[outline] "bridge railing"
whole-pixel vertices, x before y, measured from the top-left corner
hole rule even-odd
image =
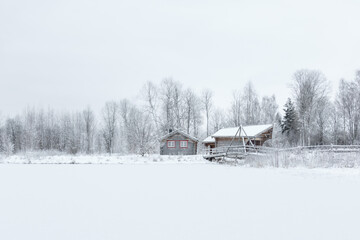
[[[272,152],[276,150],[275,148],[262,147],[258,146],[233,146],[220,146],[222,147],[211,148],[207,148],[203,150],[203,155],[213,155],[231,153],[237,153],[241,154],[252,153],[261,153]]]

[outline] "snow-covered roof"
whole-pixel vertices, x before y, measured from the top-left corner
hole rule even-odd
[[[196,138],[180,130],[176,129],[174,130],[170,133],[168,133],[168,134],[164,136],[160,139],[161,141],[166,139],[176,134],[180,134],[196,142],[198,142],[200,141]]]
[[[204,143],[215,143],[215,138],[211,137],[213,136],[209,136],[202,141]]]
[[[258,125],[244,126],[242,127],[240,136],[243,137],[247,137],[245,136],[251,137],[255,137],[268,130],[272,128],[273,126],[272,124],[269,124],[265,125]],[[237,132],[239,128],[240,127],[235,127],[231,128],[225,128],[218,131],[214,134],[213,133],[212,137],[234,137]]]

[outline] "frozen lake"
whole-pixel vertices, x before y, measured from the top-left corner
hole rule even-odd
[[[349,169],[257,169],[196,163],[187,164],[183,163],[163,164],[148,164],[70,165],[9,164],[0,164],[0,239],[68,240],[117,239],[154,239],[158,240],[181,239],[300,239],[360,239],[360,171]]]

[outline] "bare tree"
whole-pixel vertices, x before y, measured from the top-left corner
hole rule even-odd
[[[83,111],[83,118],[85,126],[85,131],[86,153],[89,154],[93,152],[94,140],[96,124],[95,121],[95,115],[93,111],[92,111],[90,107],[89,107]]]
[[[155,134],[152,122],[150,120],[150,115],[144,113],[140,110],[133,106],[130,113],[131,124],[130,127],[131,136],[129,139],[129,144],[132,144],[134,147],[134,153],[137,153],[143,156],[148,153],[153,152],[156,144],[157,140],[156,134]]]
[[[161,104],[163,115],[162,133],[166,133],[170,129],[176,128],[180,129],[184,127],[184,102],[182,87],[180,83],[175,81],[171,79],[164,79],[161,84]]]
[[[174,85],[175,85],[174,81],[171,79],[164,79],[161,84],[161,95],[162,107],[164,114],[164,118],[162,126],[163,126],[163,133],[167,132],[170,129],[174,128],[174,118],[173,109],[174,105],[173,100]]]
[[[293,84],[291,85],[300,119],[301,129],[300,133],[300,137],[302,145],[308,144],[309,146],[311,139],[310,130],[314,121],[314,112],[319,104],[323,99],[327,97],[329,85],[325,77],[321,72],[307,69],[296,71],[293,77],[294,79]]]
[[[123,144],[122,144],[125,148],[127,152],[133,153],[135,148],[135,146],[131,143],[132,141],[131,136],[132,138],[131,125],[133,120],[130,115],[132,110],[133,106],[128,99],[122,99],[120,103],[120,108],[119,112],[121,117],[121,135],[124,137],[120,140],[122,140]]]
[[[330,142],[333,144],[337,145],[341,143],[342,144],[344,144],[344,142],[342,138],[343,135],[341,133],[341,116],[335,102],[334,104],[332,104],[328,107],[329,115],[330,129],[329,127],[330,135]]]
[[[144,86],[142,92],[142,94],[146,103],[146,107],[145,108],[146,110],[151,116],[155,126],[157,134],[160,134],[160,125],[161,125],[158,113],[158,107],[159,103],[158,102],[159,98],[158,93],[159,89],[152,82],[148,81]]]
[[[71,113],[66,113],[61,116],[60,120],[61,124],[60,138],[59,143],[60,141],[60,151],[63,151],[68,153],[75,154],[81,151],[82,147],[81,134],[83,130],[82,119],[80,114],[78,113],[69,114]]]
[[[347,81],[343,79],[340,81],[338,93],[336,101],[340,114],[341,112],[343,123],[343,136],[345,142],[348,139],[352,145],[356,139],[358,139],[360,115],[360,107],[359,103],[360,99],[360,80],[358,81],[355,77],[355,81]]]
[[[339,87],[336,100],[335,101],[335,105],[336,103],[337,110],[342,120],[342,137],[343,139],[342,141],[345,145],[347,141],[346,128],[347,116],[346,106],[348,105],[348,101],[349,101],[347,93],[348,91],[347,87],[348,83],[343,79],[341,79],[339,83]]]
[[[1,116],[0,117],[0,153],[3,153],[7,155],[11,155],[14,151],[14,145],[11,140],[6,131],[6,127]]]
[[[174,120],[176,129],[179,129],[183,128],[182,119],[183,121],[183,112],[184,114],[183,108],[184,110],[183,103],[183,97],[182,88],[180,84],[181,83],[176,82],[173,86],[173,108],[175,120]]]
[[[254,124],[258,124],[260,121],[260,106],[257,94],[255,90],[251,81],[249,81],[245,86],[243,91],[242,100],[243,111],[242,111],[244,115],[244,124],[247,125]]]
[[[262,98],[261,107],[261,113],[260,117],[261,123],[266,124],[274,123],[276,114],[277,114],[278,108],[278,104],[276,103],[276,99],[275,95],[273,95],[270,97],[265,96]]]
[[[189,135],[190,133],[192,123],[193,111],[195,111],[196,100],[196,96],[192,90],[191,89],[187,89],[184,94],[185,108],[185,118],[186,124],[185,122],[186,127],[186,131]]]
[[[196,137],[199,137],[200,133],[199,132],[199,126],[201,126],[202,122],[202,110],[203,110],[199,99],[196,95],[195,97],[192,114],[192,122],[193,130],[192,134]]]
[[[217,108],[217,109],[214,110],[211,115],[211,132],[214,133],[223,128],[227,126],[227,122],[226,115],[222,109]]]
[[[13,146],[15,154],[16,153],[22,151],[23,144],[22,143],[22,138],[23,130],[19,115],[14,118],[11,118],[7,119],[5,129],[6,129],[6,133],[8,138]]]
[[[203,107],[205,111],[206,121],[206,135],[209,136],[209,121],[212,108],[213,102],[213,92],[209,89],[205,89],[202,93],[202,101]]]
[[[242,106],[241,104],[242,100],[242,96],[240,92],[238,91],[234,91],[233,94],[233,99],[231,105],[230,116],[231,114],[231,120],[232,126],[240,126],[242,123]]]
[[[107,102],[104,107],[103,110],[103,121],[104,119],[102,133],[105,145],[106,152],[110,154],[113,153],[114,144],[116,132],[117,123],[118,119],[118,106],[116,102]]]
[[[315,130],[314,128],[315,137],[314,142],[317,144],[323,145],[328,143],[330,141],[328,140],[330,131],[329,129],[331,126],[330,120],[331,118],[330,111],[332,103],[326,98],[322,98],[318,103],[317,105],[317,109],[315,113]]]
[[[36,113],[35,109],[33,109],[27,108],[23,114],[24,135],[23,138],[25,151],[30,150],[32,151],[36,149]]]

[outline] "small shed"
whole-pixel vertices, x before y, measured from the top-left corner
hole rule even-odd
[[[160,139],[160,155],[196,155],[197,153],[197,149],[199,140],[196,138],[180,130],[176,130],[172,131],[170,130],[168,134],[164,136]]]

